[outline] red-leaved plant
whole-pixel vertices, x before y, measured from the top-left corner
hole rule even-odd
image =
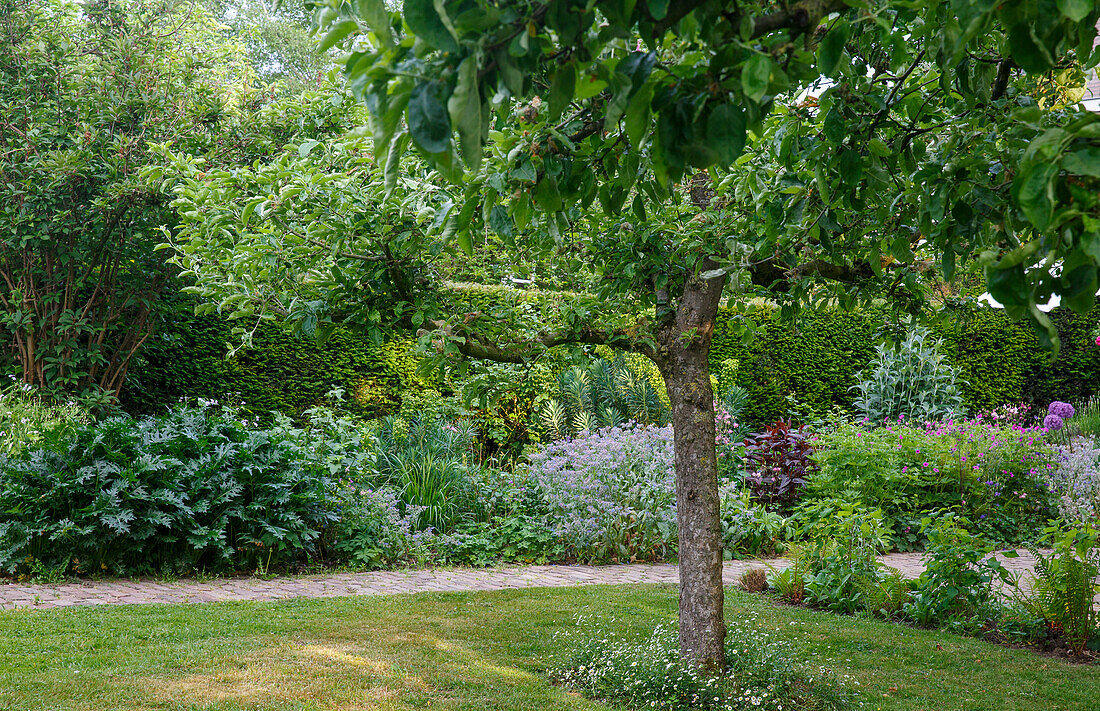
[[[779,420],[762,432],[748,435],[744,441],[745,446],[744,455],[748,473],[745,478],[754,498],[770,507],[787,508],[796,500],[809,474],[817,470],[818,466],[811,458],[814,450],[803,427],[794,427],[790,422]]]

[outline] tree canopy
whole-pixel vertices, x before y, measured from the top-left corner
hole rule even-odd
[[[1087,70],[1100,56],[1093,48],[1100,8],[1090,0],[1000,3],[983,0],[862,1],[816,0],[788,3],[514,1],[503,3],[413,0],[394,14],[380,0],[316,3],[323,48],[344,44],[347,85],[369,106],[376,153],[391,183],[409,144],[454,188],[449,230],[465,250],[487,229],[508,238],[537,224],[525,238],[564,241],[596,202],[607,217],[637,223],[677,196],[674,185],[697,170],[723,171],[735,165],[748,142],[757,166],[764,151],[767,171],[735,171],[726,184],[746,210],[734,245],[707,244],[705,250],[720,259],[751,246],[757,263],[768,254],[776,255],[753,279],[804,296],[833,276],[848,285],[890,261],[892,294],[902,288],[919,301],[915,266],[934,258],[949,279],[959,265],[976,261],[986,271],[992,292],[1014,316],[1030,318],[1053,347],[1058,336],[1036,305],[1055,293],[1084,309],[1097,289],[1097,118],[1072,105]],[[808,249],[810,260],[792,258]]]
[[[1093,47],[1100,6],[1091,0],[1037,0],[1010,4],[983,0],[805,0],[794,2],[575,0],[413,0],[394,13],[380,0],[316,2],[321,51],[342,46],[347,89],[366,104],[373,161],[353,142],[293,144],[277,166],[204,175],[184,164],[178,195],[183,224],[176,257],[230,313],[287,315],[308,331],[338,319],[415,328],[441,352],[520,363],[555,345],[607,343],[643,353],[657,364],[668,387],[675,434],[683,654],[702,663],[720,667],[724,634],[713,399],[706,360],[719,303],[761,294],[790,308],[822,302],[850,305],[883,297],[917,313],[929,303],[930,286],[950,280],[960,268],[984,270],[992,294],[1016,317],[1029,319],[1054,349],[1058,333],[1035,305],[1058,293],[1076,310],[1092,307],[1100,261],[1100,119],[1076,105],[1084,71],[1100,59]],[[488,239],[518,253],[552,253],[571,266],[592,271],[591,294],[568,295],[551,318],[516,307],[501,315],[447,311],[444,273],[432,266],[449,250],[471,253]]]

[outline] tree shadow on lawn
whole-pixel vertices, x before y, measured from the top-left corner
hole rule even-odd
[[[646,634],[655,624],[675,619],[677,590],[671,586],[631,586],[512,590],[487,593],[440,593],[275,602],[115,607],[0,613],[0,709],[254,709],[532,709],[607,709],[550,684],[542,673],[555,651],[554,632],[573,628],[578,613],[609,620],[624,634]],[[976,639],[774,604],[768,599],[729,589],[726,616],[732,625],[751,617],[761,636],[791,641],[796,656],[860,683],[866,709],[973,711],[1045,709],[1095,711],[1100,693],[1100,667],[1073,666],[1026,651],[994,646]]]

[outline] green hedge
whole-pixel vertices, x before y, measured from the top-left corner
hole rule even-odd
[[[378,345],[347,331],[338,331],[324,343],[293,335],[272,324],[262,324],[253,338],[253,346],[227,358],[230,343],[234,341],[230,323],[213,315],[179,317],[169,321],[151,337],[132,367],[121,399],[124,409],[135,414],[153,413],[185,396],[245,403],[245,411],[266,418],[272,411],[297,416],[309,408],[326,403],[326,393],[337,387],[345,390],[345,411],[369,418],[396,412],[400,406],[400,392],[422,386],[415,378],[416,359],[409,350],[410,340],[398,338]]]
[[[769,422],[787,413],[790,395],[817,413],[824,413],[834,405],[851,409],[857,373],[870,363],[879,330],[890,319],[885,310],[862,312],[828,311],[801,315],[796,322],[782,321],[774,311],[758,315],[752,340],[742,344],[739,332],[731,326],[737,314],[729,310],[721,314],[714,338],[710,360],[712,372],[719,373],[724,360],[737,359],[735,381],[749,390],[748,420],[758,423]],[[1100,383],[1100,350],[1089,337],[1097,322],[1097,311],[1083,316],[1064,309],[1055,309],[1050,315],[1059,328],[1063,345],[1058,360],[1052,363],[1028,325],[1012,322],[1002,311],[985,309],[949,318],[933,329],[944,341],[947,354],[962,373],[965,402],[972,411],[1022,401],[1043,406],[1054,400],[1076,401],[1097,393]]]
[[[260,416],[275,410],[294,416],[325,401],[325,394],[335,386],[346,390],[346,410],[368,418],[398,412],[403,404],[420,409],[424,397],[448,396],[462,389],[465,382],[425,383],[415,376],[417,358],[408,337],[397,337],[379,345],[341,330],[323,344],[292,335],[271,324],[259,328],[253,347],[226,359],[231,325],[214,316],[169,318],[143,350],[123,394],[124,407],[133,413],[149,413],[184,396],[223,399],[232,396],[244,401],[248,410]],[[721,312],[711,351],[711,371],[723,379],[732,378],[749,391],[748,420],[755,423],[771,422],[788,412],[791,395],[805,408],[822,414],[834,406],[851,408],[856,374],[870,362],[879,333],[891,320],[885,309],[860,312],[828,311],[802,314],[796,322],[783,321],[772,310],[757,314],[753,337],[745,344],[733,324],[740,317],[731,310]],[[1062,353],[1054,364],[1027,326],[1011,322],[1002,312],[987,309],[944,320],[936,330],[966,382],[963,388],[968,407],[974,410],[1024,401],[1043,406],[1055,399],[1075,401],[1096,393],[1100,384],[1100,350],[1089,339],[1098,317],[1056,309],[1051,314],[1062,335]],[[525,440],[531,407],[569,361],[552,353],[529,367],[478,363],[466,378],[506,384],[495,405],[472,409],[483,430],[501,445]],[[539,293],[489,287],[470,287],[462,291],[463,308],[490,313],[501,298],[511,299],[553,319],[554,308],[547,308]],[[738,361],[735,371],[722,366],[729,358]]]

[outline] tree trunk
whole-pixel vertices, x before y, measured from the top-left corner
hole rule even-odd
[[[724,277],[704,281],[697,278],[688,282],[675,314],[669,314],[659,326],[656,361],[664,379],[671,404],[674,435],[680,586],[679,613],[681,651],[684,657],[711,671],[718,672],[724,668],[724,643],[726,632],[723,610],[724,595],[718,476],[715,443],[715,416],[708,358]],[[714,268],[706,259],[702,270]]]

